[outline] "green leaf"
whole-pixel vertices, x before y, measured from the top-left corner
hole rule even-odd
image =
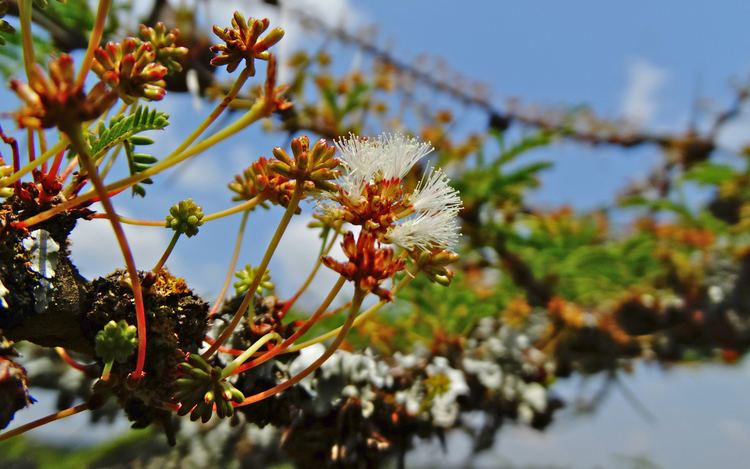
[[[91,148],[90,152],[94,159],[101,157],[104,152],[116,145],[120,144],[133,137],[138,133],[150,130],[160,130],[164,128],[169,124],[168,120],[169,116],[165,113],[154,110],[150,110],[144,106],[139,106],[134,113],[127,116],[119,116],[112,119],[108,126],[100,126],[97,130],[97,134],[90,143]]]
[[[545,146],[551,143],[553,139],[553,135],[547,132],[541,132],[525,137],[502,153],[498,159],[493,162],[493,166],[502,166],[514,160],[519,156],[526,152],[539,147]]]
[[[737,174],[737,170],[730,166],[708,162],[702,162],[694,166],[684,173],[683,179],[695,182],[701,185],[718,185],[731,179]]]
[[[134,153],[134,143],[129,139],[124,142],[124,148],[131,176],[141,172],[147,169],[158,160],[151,155],[140,153]],[[149,177],[131,186],[132,195],[135,196],[145,197],[146,193],[145,189],[141,184],[152,184],[153,182]]]

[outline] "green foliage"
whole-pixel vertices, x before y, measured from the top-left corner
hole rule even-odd
[[[719,164],[707,161],[695,165],[688,170],[683,175],[683,179],[687,181],[692,181],[704,186],[711,185],[718,185],[723,183],[734,177],[737,171],[731,166]]]
[[[575,215],[564,211],[553,215],[526,217],[519,226],[529,233],[513,239],[512,247],[529,265],[536,276],[555,286],[558,293],[566,299],[590,305],[608,298],[615,298],[634,287],[648,285],[665,272],[654,255],[656,240],[648,234],[639,234],[619,240],[607,239],[603,224],[603,215]]]
[[[15,32],[15,29],[6,21],[2,19],[7,12],[8,8],[8,4],[7,0],[0,0],[0,46],[5,45],[5,41],[3,38],[3,34],[11,34]]]
[[[91,153],[92,157],[97,159],[103,156],[106,151],[121,143],[124,147],[130,173],[132,175],[142,172],[157,162],[157,158],[149,154],[135,152],[135,146],[151,145],[154,141],[138,134],[146,131],[164,129],[169,123],[167,114],[140,105],[132,114],[125,116],[118,116],[111,119],[108,125],[101,123],[90,137]],[[150,184],[154,181],[147,177],[139,183],[132,186],[133,195],[145,196],[145,190],[141,184]]]
[[[23,61],[20,30],[16,29],[10,33],[7,27],[4,28],[0,27],[0,72],[5,78],[18,74],[20,70],[23,70]],[[35,59],[39,65],[45,66],[49,56],[56,50],[47,40],[36,35],[32,35],[34,49],[37,53]]]
[[[497,157],[486,163],[483,153],[478,153],[477,166],[466,171],[462,177],[454,182],[456,189],[460,192],[466,206],[470,206],[490,202],[497,204],[506,202],[521,203],[523,191],[538,186],[538,175],[541,171],[551,167],[553,163],[547,162],[537,162],[520,165],[512,168],[508,167],[521,156],[533,149],[545,146],[552,142],[553,136],[546,132],[539,132],[526,137],[507,149],[503,149]],[[499,133],[493,133],[502,149],[504,137]]]
[[[168,122],[169,116],[165,113],[154,110],[150,110],[145,106],[138,106],[134,113],[126,116],[119,115],[111,119],[108,125],[100,124],[90,138],[90,151],[92,158],[97,159],[106,151],[116,145],[120,144],[142,132],[150,130],[162,130],[170,123]],[[133,142],[137,144],[145,144],[151,141],[142,139]]]
[[[130,173],[132,175],[139,173],[147,169],[159,160],[156,157],[147,153],[135,153],[135,145],[151,145],[153,141],[145,137],[138,137],[134,136],[124,141],[123,143]],[[146,178],[131,187],[132,194],[145,197],[146,192],[142,184],[153,184],[152,178]]]
[[[67,0],[63,3],[59,2],[50,3],[44,11],[44,14],[69,29],[76,32],[87,33],[93,28],[94,22],[94,14],[87,0]]]
[[[321,88],[321,94],[325,104],[327,105],[335,121],[339,122],[350,113],[361,108],[363,103],[368,99],[368,92],[370,88],[367,84],[361,82],[354,84],[348,92],[342,96],[338,94],[333,83],[332,82],[324,84]]]
[[[0,467],[32,467],[40,469],[77,469],[85,467],[102,467],[115,463],[122,464],[124,460],[139,454],[138,450],[146,443],[154,440],[152,431],[131,431],[122,436],[101,444],[87,448],[76,449],[69,447],[59,447],[38,442],[23,436],[0,442]]]

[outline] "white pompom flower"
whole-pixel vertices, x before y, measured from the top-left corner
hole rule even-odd
[[[336,142],[342,167],[341,175],[336,182],[340,191],[327,195],[330,200],[336,202],[336,207],[324,203],[322,209],[327,213],[341,212],[345,221],[377,233],[381,241],[395,244],[407,250],[432,250],[453,249],[458,241],[460,234],[457,216],[462,206],[458,192],[450,186],[448,176],[441,169],[429,169],[415,189],[410,192],[404,188],[403,179],[416,164],[434,150],[430,144],[398,133],[392,134],[386,133],[374,138],[363,138],[351,135]]]

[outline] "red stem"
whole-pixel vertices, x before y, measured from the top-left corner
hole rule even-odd
[[[20,161],[20,155],[17,142],[15,138],[6,135],[3,131],[0,125],[0,138],[2,138],[3,142],[11,146],[13,157],[13,168],[14,172],[18,172],[21,166]],[[20,180],[15,182],[14,186],[16,189],[20,188]]]
[[[27,128],[27,138],[28,152],[29,162],[33,162],[35,159],[35,141],[33,131],[31,128]]]
[[[242,350],[220,346],[217,350],[220,352],[229,354],[237,356],[238,356],[245,352]],[[205,336],[204,341],[210,345],[213,345],[215,341],[211,338],[209,336]]]
[[[124,259],[131,283],[134,299],[137,325],[138,345],[136,368],[131,374],[132,379],[138,380],[144,377],[144,370],[147,343],[145,310],[139,274],[136,268],[134,257],[121,224],[104,185],[98,174],[96,166],[88,154],[88,149],[84,141],[80,126],[67,133],[71,142],[78,153],[79,159],[87,173],[87,176],[92,183],[108,216]]]
[[[63,150],[58,153],[53,161],[52,165],[48,174],[49,175],[51,175],[56,176],[58,172],[62,162],[64,156],[65,150]]]
[[[336,284],[331,291],[325,300],[309,319],[298,329],[293,334],[270,350],[259,357],[240,366],[233,374],[237,374],[246,371],[267,361],[273,358],[294,343],[300,337],[308,331],[321,317],[340,290],[345,281],[345,277],[340,277]]]
[[[56,347],[55,349],[58,354],[61,358],[64,361],[70,366],[75,369],[84,373],[87,374],[91,371],[92,367],[89,365],[85,365],[80,363],[76,361],[69,355],[65,349],[60,347]]]
[[[75,167],[77,163],[77,159],[73,159],[68,165],[61,175],[61,179],[64,180],[68,177]]]

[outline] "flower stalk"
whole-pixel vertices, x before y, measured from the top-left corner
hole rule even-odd
[[[248,308],[258,286],[282,237],[301,200],[303,193],[303,184],[298,181],[290,201],[265,252],[253,281],[249,286],[244,298],[232,319],[216,340],[202,356],[205,358],[210,357],[229,337],[237,327]]]
[[[297,383],[319,368],[340,346],[351,328],[354,324],[355,319],[367,292],[355,286],[355,291],[351,306],[344,324],[340,328],[333,342],[325,349],[324,353],[311,364],[300,372],[286,381],[265,391],[247,397],[240,403],[235,405],[235,407],[245,406],[265,399],[281,392]]]
[[[131,283],[135,306],[138,338],[138,346],[136,366],[131,376],[137,380],[143,378],[145,374],[143,371],[145,364],[147,340],[146,333],[146,322],[145,309],[139,275],[135,263],[134,257],[121,224],[104,185],[97,172],[97,168],[89,156],[88,146],[84,140],[80,124],[68,135],[81,163],[93,185],[108,216],[124,259]]]

